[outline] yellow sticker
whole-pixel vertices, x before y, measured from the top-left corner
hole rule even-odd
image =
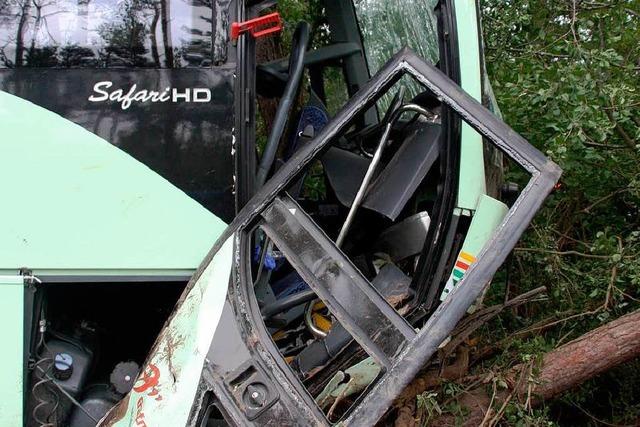
[[[467,252],[461,251],[459,255],[459,257],[469,262],[470,263],[472,263],[476,261],[476,259],[474,256]]]

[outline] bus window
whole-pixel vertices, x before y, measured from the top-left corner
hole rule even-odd
[[[35,67],[144,67],[161,68],[210,67],[213,61],[212,54],[213,14],[211,2],[198,0],[187,2],[179,0],[15,0],[1,3],[0,12],[0,68]]]

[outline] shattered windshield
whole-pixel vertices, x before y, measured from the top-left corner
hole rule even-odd
[[[375,74],[388,59],[401,48],[407,46],[413,50],[421,57],[433,64],[437,64],[439,57],[437,21],[434,10],[437,0],[354,0],[355,8],[361,33],[370,74]],[[410,95],[418,94],[418,87],[408,82],[404,85]]]

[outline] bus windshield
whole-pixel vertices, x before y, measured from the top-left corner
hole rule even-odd
[[[406,46],[410,48],[427,61],[436,64],[439,58],[437,20],[434,10],[437,0],[354,0],[354,4],[363,42],[366,57],[370,74],[375,74],[397,51]],[[419,88],[408,81],[401,82],[409,95],[416,95]]]

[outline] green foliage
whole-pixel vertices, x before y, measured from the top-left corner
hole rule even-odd
[[[508,1],[497,0],[483,2],[487,62],[492,83],[506,120],[533,143],[560,164],[565,170],[562,193],[556,198],[561,208],[571,200],[573,210],[587,208],[605,196],[620,195],[600,203],[589,212],[576,216],[574,223],[589,221],[589,225],[601,229],[606,225],[629,226],[628,213],[638,213],[638,194],[640,127],[636,121],[640,113],[639,66],[636,62],[640,53],[637,37],[640,18],[627,12],[630,8],[640,9],[640,2],[611,2],[609,6],[597,7],[578,1],[573,21],[572,1]],[[596,215],[604,212],[610,215]]]
[[[436,398],[438,393],[428,392],[424,392],[416,397],[417,401],[417,416],[422,420],[422,424],[426,426],[435,418],[443,413]]]
[[[325,24],[322,2],[319,0],[309,0],[305,1],[295,0],[280,0],[278,3],[278,10],[283,18],[285,24],[283,34],[281,40],[285,51],[290,50],[290,41],[297,24],[301,21],[305,21],[310,24],[312,31],[312,48],[316,48],[327,44],[329,40],[328,35],[328,28]]]
[[[507,281],[512,295],[543,285],[548,287],[548,300],[507,311],[483,328],[486,345],[498,345],[502,350],[494,359],[477,364],[476,371],[501,370],[515,364],[532,363],[532,376],[545,353],[591,329],[640,306],[640,42],[640,0],[481,0],[486,60],[489,77],[505,121],[564,169],[561,185],[547,201],[518,246],[505,270],[498,274],[488,296],[488,303],[502,303]],[[564,401],[534,410],[515,400],[506,405],[502,421],[504,425],[533,426],[598,424],[577,407],[587,408],[601,419],[614,423],[637,422],[640,381],[637,363],[630,368],[622,367],[591,381],[566,396]],[[328,37],[320,1],[283,0],[278,3],[287,23],[284,43],[288,43],[295,24],[302,18],[312,23],[315,47],[325,44]],[[456,383],[445,383],[437,393],[427,393],[417,397],[420,419],[430,420],[442,412],[462,420],[465,412],[455,397],[466,391]],[[513,338],[514,331],[539,324],[554,324]],[[330,97],[338,93],[336,105],[341,105],[344,91],[337,85],[326,90]],[[508,177],[524,182],[525,175],[511,170]],[[307,196],[313,198],[323,188],[309,188]]]
[[[573,415],[573,424],[603,425],[603,420],[615,425],[637,425],[637,418],[640,411],[640,390],[637,386],[640,381],[640,361],[637,360],[628,364],[617,367],[589,381],[578,389],[567,393],[551,405],[552,412],[565,412]]]
[[[547,309],[585,311],[607,303],[604,311],[614,310],[615,314],[638,307],[633,299],[638,295],[640,208],[640,62],[640,46],[636,40],[640,30],[640,4],[637,0],[607,2],[528,0],[524,1],[484,0],[482,4],[488,69],[495,93],[506,121],[564,169],[560,189],[553,194],[521,243],[522,249],[516,253],[518,267],[513,280],[523,288],[548,284],[553,302]]]
[[[114,55],[125,61],[128,64],[139,66],[145,65],[146,61],[144,55],[147,50],[145,46],[145,38],[149,30],[146,25],[142,22],[138,18],[144,7],[144,3],[140,1],[127,1],[120,4],[118,9],[113,18],[108,22],[101,24],[98,29],[98,34],[106,43],[105,51],[102,55],[107,63],[112,60],[111,56]]]
[[[506,407],[503,420],[507,425],[517,427],[547,427],[556,426],[557,424],[548,418],[548,410],[544,409],[531,409],[525,408],[525,406],[516,402],[510,402]]]
[[[544,284],[548,287],[549,300],[524,313],[507,314],[486,329],[497,339],[502,339],[514,331],[544,319],[560,320],[555,326],[536,336],[513,340],[496,362],[503,365],[523,361],[522,356],[535,357],[613,318],[639,307],[640,289],[640,65],[640,0],[614,0],[603,2],[588,0],[482,0],[486,62],[490,79],[505,121],[564,169],[561,186],[548,200],[519,245],[509,266],[509,281],[518,293]],[[637,402],[622,399],[606,402],[588,400],[593,387],[599,387],[596,379],[573,396],[583,395],[589,408],[609,406],[615,408],[637,408]],[[509,425],[548,425],[531,423],[531,414],[515,407],[507,409],[505,417]],[[606,383],[614,389],[637,388],[638,376],[621,376]],[[512,171],[511,177],[522,178]]]

